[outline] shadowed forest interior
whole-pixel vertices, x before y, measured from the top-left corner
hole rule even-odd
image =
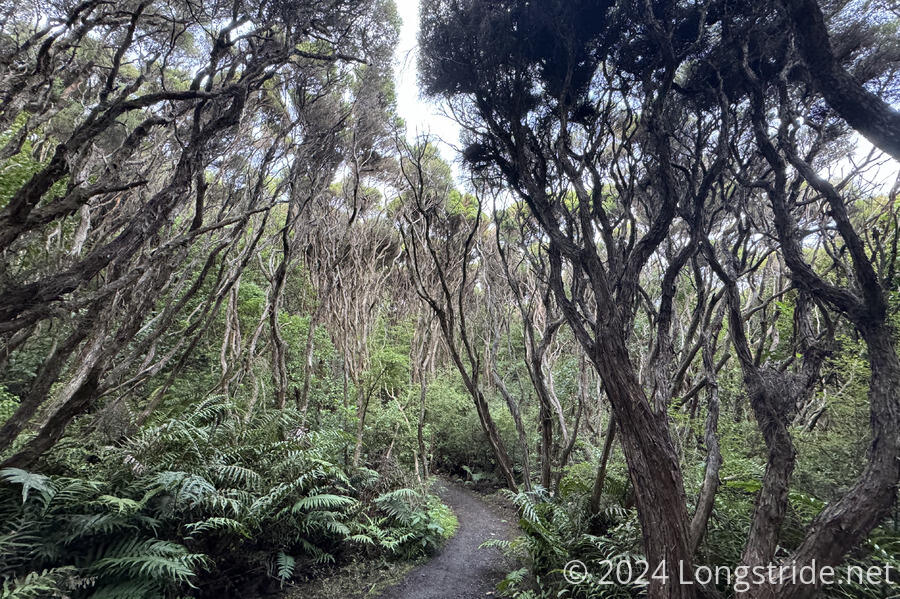
[[[891,598],[900,595],[900,336],[900,7],[890,0],[419,0],[415,67],[422,96],[457,123],[459,140],[414,134],[398,107],[395,71],[402,14],[392,0],[0,0],[0,596],[14,598],[323,597],[373,597],[442,550],[466,520],[435,493],[437,479],[512,513],[515,535],[483,540],[514,566],[490,583],[493,595],[520,598]],[[774,565],[883,572],[833,583],[751,575]],[[745,572],[735,580],[681,577],[703,569]],[[591,573],[575,581],[565,567],[575,559]]]

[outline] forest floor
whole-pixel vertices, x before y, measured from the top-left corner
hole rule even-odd
[[[496,586],[514,566],[497,548],[480,548],[481,543],[493,539],[508,539],[515,535],[515,515],[513,511],[489,503],[481,496],[457,483],[441,480],[436,485],[436,492],[453,511],[459,520],[459,529],[438,555],[409,573],[402,582],[387,590],[380,596],[385,599],[482,599],[496,595]]]
[[[384,599],[484,599],[498,596],[496,586],[515,565],[496,548],[480,548],[481,543],[493,539],[510,539],[516,535],[516,515],[514,509],[496,495],[482,495],[457,482],[441,478],[436,481],[434,490],[453,511],[460,523],[457,532],[435,556],[419,564],[398,564],[375,566],[364,562],[352,564],[333,576],[294,588],[282,595],[283,599],[331,599],[338,597],[344,599],[379,598]]]

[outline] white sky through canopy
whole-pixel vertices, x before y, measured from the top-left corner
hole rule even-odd
[[[442,157],[452,163],[457,157],[451,146],[457,146],[459,141],[459,127],[453,120],[444,114],[439,104],[421,97],[417,81],[418,42],[417,37],[419,26],[419,0],[395,0],[399,14],[403,21],[398,45],[395,56],[395,77],[399,115],[404,119],[407,125],[407,139],[411,141],[421,134],[430,134],[439,144]]]
[[[405,120],[407,127],[407,140],[412,142],[420,135],[428,134],[440,150],[441,156],[451,165],[458,182],[460,178],[457,149],[459,145],[459,126],[454,120],[445,114],[439,102],[429,100],[421,96],[417,80],[419,13],[419,0],[395,0],[398,12],[402,20],[399,42],[395,54],[395,77],[398,114]],[[875,193],[886,193],[893,186],[900,171],[900,164],[885,156],[879,165],[874,165],[863,175]],[[848,157],[837,165],[837,170],[818,173],[826,178],[839,177],[853,167],[853,162],[861,163],[871,148],[870,143],[863,138],[857,147],[852,160]]]

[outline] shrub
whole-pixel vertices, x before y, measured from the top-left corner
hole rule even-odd
[[[104,448],[91,476],[49,476],[12,469],[3,470],[0,491],[0,550],[4,557],[0,570],[5,592],[13,596],[124,597],[223,596],[265,580],[282,584],[306,571],[370,549],[392,557],[417,557],[434,549],[447,536],[452,519],[437,499],[406,488],[384,494],[368,505],[359,500],[377,481],[377,472],[343,466],[341,457],[352,438],[340,432],[307,433],[297,426],[302,415],[291,410],[255,414],[249,420],[230,403],[219,399],[202,404],[193,415],[144,430],[121,446]]]

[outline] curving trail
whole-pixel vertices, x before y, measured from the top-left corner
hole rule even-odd
[[[511,538],[516,534],[512,515],[485,503],[478,495],[459,485],[442,480],[435,484],[435,490],[445,503],[451,507],[459,521],[459,529],[439,554],[426,563],[410,572],[402,582],[388,589],[381,595],[382,599],[481,599],[497,596],[496,585],[514,565],[497,549],[479,549],[480,544],[490,539]]]

